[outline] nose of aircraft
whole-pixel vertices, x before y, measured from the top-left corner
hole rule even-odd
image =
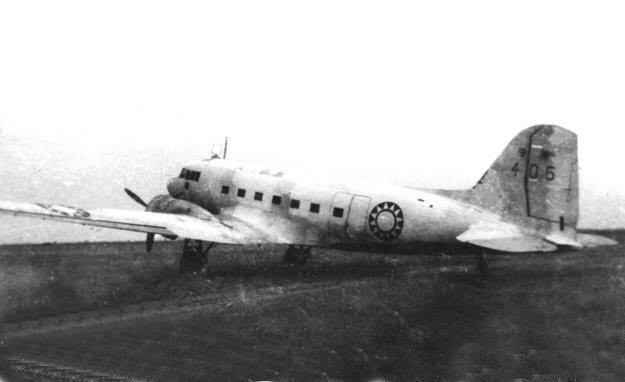
[[[167,186],[168,193],[173,197],[178,197],[182,192],[182,179],[175,177],[177,178],[172,178],[168,181]]]

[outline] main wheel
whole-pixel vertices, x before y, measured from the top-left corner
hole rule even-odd
[[[283,259],[283,263],[287,266],[292,266],[303,267],[310,256],[311,251],[311,247],[301,246],[295,246],[293,245],[288,247],[286,251]]]
[[[195,245],[191,245],[189,239],[184,240],[182,255],[180,259],[179,266],[180,270],[184,272],[194,272],[202,270],[207,260],[207,254],[202,249],[202,241],[196,241]]]
[[[476,267],[481,276],[486,277],[488,274],[488,265],[483,253],[479,253],[481,254],[476,255]]]

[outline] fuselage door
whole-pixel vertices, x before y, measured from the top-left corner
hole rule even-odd
[[[332,204],[329,212],[331,216],[331,221],[332,221],[339,225],[344,226],[347,224],[347,218],[349,209],[353,194],[341,192],[339,192],[334,195],[333,199]]]
[[[367,233],[367,220],[371,198],[367,196],[359,195],[353,195],[348,214],[348,217],[346,227],[346,232],[349,238],[354,240],[365,236],[370,237]]]
[[[367,215],[371,200],[368,196],[349,194],[351,193],[340,193],[335,194],[331,208],[331,219],[339,223],[342,227],[343,234],[349,239],[356,239],[366,234],[367,222]]]

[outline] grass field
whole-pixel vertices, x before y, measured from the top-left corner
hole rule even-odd
[[[318,250],[302,272],[283,269],[281,262],[282,247],[216,249],[206,275],[179,275],[175,269],[176,243],[156,243],[154,254],[143,254],[143,243],[117,243],[104,246],[89,244],[4,247],[0,256],[2,266],[5,322],[15,322],[64,313],[164,299],[181,299],[200,294],[252,290],[266,286],[283,286],[322,281],[336,282],[340,287],[317,293],[290,295],[256,304],[241,298],[219,310],[144,319],[8,339],[3,342],[3,354],[111,372],[151,380],[244,380],[248,379],[299,380],[363,380],[380,377],[392,380],[625,380],[625,271],[624,246],[551,254],[490,256],[491,276],[485,281],[466,269],[474,263],[471,256],[391,256]],[[612,233],[623,243],[622,233]]]

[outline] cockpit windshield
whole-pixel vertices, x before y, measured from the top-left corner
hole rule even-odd
[[[195,181],[199,181],[200,176],[202,172],[191,170],[189,170],[185,168],[183,168],[179,174],[179,178],[182,178],[188,180]]]

